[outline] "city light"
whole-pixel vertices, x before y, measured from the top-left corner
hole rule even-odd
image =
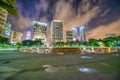
[[[94,69],[90,68],[88,68],[82,67],[84,68],[79,68],[79,71],[86,73],[98,73],[98,71]]]
[[[120,70],[120,12],[120,0],[0,0],[0,80],[119,80]]]

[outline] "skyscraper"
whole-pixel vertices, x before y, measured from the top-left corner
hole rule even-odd
[[[86,26],[82,25],[80,27],[80,40],[81,42],[85,42],[86,40],[85,31],[85,27]]]
[[[30,40],[31,38],[31,31],[27,31],[26,36],[26,40]]]
[[[86,41],[85,30],[85,26],[83,25],[79,26],[81,27],[76,27],[72,28],[73,36],[73,40],[75,41],[79,40],[81,42],[85,42]]]
[[[79,37],[78,32],[78,27],[73,27],[75,28],[72,28],[73,40],[73,41],[77,41],[78,39],[78,35]]]
[[[40,39],[44,42],[46,40],[46,36],[47,24],[45,23],[40,22],[36,21],[33,21],[33,25],[34,29],[33,34],[33,39]]]
[[[4,35],[8,37],[10,37],[11,27],[11,26],[10,22],[7,22],[6,25],[4,32]]]
[[[21,42],[23,34],[20,33],[12,30],[10,36],[10,42],[13,43]]]
[[[51,24],[51,38],[52,44],[54,42],[58,42],[63,41],[63,25],[62,21],[58,20],[53,20]]]
[[[66,31],[66,42],[74,41],[73,40],[73,35],[72,31]]]
[[[0,35],[3,35],[4,33],[5,26],[7,18],[7,14],[9,13],[5,10],[6,9],[0,8]]]

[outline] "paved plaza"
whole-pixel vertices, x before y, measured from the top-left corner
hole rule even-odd
[[[119,80],[120,71],[119,66],[120,68],[120,54],[118,51],[118,53],[100,54],[47,54],[27,53],[23,53],[16,51],[0,51],[0,80]]]

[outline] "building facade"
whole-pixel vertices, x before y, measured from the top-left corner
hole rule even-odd
[[[39,22],[37,21],[33,21],[33,28],[34,26],[33,35],[33,39],[41,39],[43,43],[44,42],[46,41],[46,36],[47,24],[45,23]]]
[[[86,40],[85,30],[85,26],[83,25],[81,25],[79,31],[80,29],[80,40],[81,42],[85,42]]]
[[[26,36],[26,40],[30,40],[31,38],[31,31],[27,31]]]
[[[63,41],[63,25],[62,21],[58,20],[53,20],[51,23],[51,42],[53,43],[54,42],[58,42]]]
[[[10,36],[11,29],[11,25],[10,22],[7,22],[6,25],[4,32],[4,35],[9,38]]]
[[[5,26],[7,18],[8,13],[5,9],[1,8],[0,9],[0,35],[4,35]]]
[[[16,43],[21,42],[22,38],[23,35],[21,33],[17,32],[16,32],[12,30],[10,36],[10,43]]]
[[[73,40],[74,41],[80,40],[79,39],[79,33],[78,32],[79,28],[77,27],[73,27],[75,28],[72,28]]]
[[[25,31],[23,32],[22,41],[25,40],[32,40],[32,31]]]
[[[74,41],[73,40],[73,35],[72,31],[66,31],[66,42]]]
[[[86,40],[85,30],[85,26],[83,25],[79,26],[81,27],[76,27],[72,28],[73,38],[74,42],[75,41],[85,42]]]

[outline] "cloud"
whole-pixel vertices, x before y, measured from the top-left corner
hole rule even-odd
[[[89,11],[90,7],[91,7],[90,2],[89,0],[82,0],[80,5],[78,6],[80,7],[79,12],[83,12],[84,13]]]
[[[107,15],[107,14],[110,10],[110,8],[107,9],[99,16],[103,17]]]
[[[32,26],[32,23],[29,18],[28,18],[21,16],[20,17],[16,22],[17,25],[15,26],[19,26],[19,29],[23,30],[28,27]]]
[[[60,0],[56,5],[56,10],[55,8],[56,12],[55,10],[56,14],[55,12],[57,19],[58,19],[62,20],[64,25],[64,35],[67,30],[72,30],[73,27],[80,26],[82,24],[83,24],[87,25],[87,29],[90,29],[86,31],[90,31],[88,32],[90,33],[86,32],[87,34],[92,33],[89,35],[87,35],[89,39],[90,37],[95,38],[100,39],[98,38],[103,38],[106,33],[116,33],[116,34],[120,33],[119,28],[120,30],[119,25],[120,27],[120,21],[115,19],[119,18],[118,13],[116,11],[116,13],[107,6],[103,4],[105,4],[105,0],[92,0],[94,1],[86,0],[82,0],[80,3],[78,9],[77,7],[77,14],[75,14],[76,12],[75,12],[73,7],[71,6],[73,1],[67,2],[63,1],[65,0]],[[89,22],[93,20],[96,19],[96,21],[94,21],[93,26],[89,26]],[[117,14],[112,16],[114,17],[111,18],[112,14],[111,13],[115,14]],[[97,24],[99,26],[94,26]],[[117,16],[118,16],[117,18],[116,16]],[[98,35],[99,33],[99,37]],[[94,4],[96,5],[93,5]]]
[[[113,33],[117,35],[119,35],[120,33],[120,17],[118,20],[113,22],[108,25],[101,25],[87,32],[87,39],[92,38],[101,39],[105,38],[105,34]]]
[[[85,24],[89,32],[89,33],[87,32],[88,35],[90,32],[91,31],[97,32],[96,33],[96,35],[99,31],[99,28],[102,29],[105,27],[105,29],[107,29],[106,27],[111,30],[113,22],[114,21],[118,21],[116,20],[120,17],[117,17],[120,11],[118,11],[119,9],[115,7],[114,9],[112,8],[107,4],[106,4],[108,0],[30,0],[32,1],[27,0],[21,1],[23,0],[17,0],[17,4],[16,7],[18,10],[19,14],[19,18],[8,17],[11,19],[9,19],[12,23],[14,25],[14,29],[16,30],[20,30],[22,31],[31,26],[32,28],[32,21],[35,20],[42,22],[48,23],[49,29],[48,27],[48,32],[50,32],[50,24],[53,19],[57,19],[62,21],[64,26],[63,28],[64,30],[64,35],[66,31],[70,30],[74,27],[79,26],[82,24]],[[117,28],[114,28],[114,33],[116,30],[119,27],[115,27]],[[98,30],[98,32],[94,30],[94,28]],[[117,22],[116,26],[120,25]],[[91,36],[94,36],[95,34],[91,34]],[[111,3],[112,4],[116,2]],[[112,14],[113,11],[113,16]],[[109,25],[110,27],[107,26]],[[90,30],[91,28],[92,30]],[[50,36],[49,34],[48,36]]]
[[[69,19],[67,18],[70,18],[73,14],[72,6],[71,6],[73,1],[71,0],[68,1],[70,2],[66,2],[65,0],[60,0],[55,4],[54,8],[55,6],[55,11],[54,15],[55,13],[54,18],[57,19],[64,21]]]
[[[9,22],[12,22],[12,29],[19,32],[22,31],[23,31],[27,28],[33,25],[32,24],[32,23],[28,17],[25,17],[21,15],[19,16],[21,17],[17,18],[10,17],[8,18],[12,21]]]
[[[71,30],[73,26],[74,27],[79,26],[82,24],[87,24],[87,21],[88,23],[91,19],[92,21],[92,18],[96,17],[100,10],[100,7],[98,6],[91,7],[91,2],[88,0],[82,0],[81,3],[80,3],[78,8],[77,9],[77,15],[76,12],[75,13],[74,8],[72,6],[73,0],[71,0],[67,2],[64,1],[66,0],[60,0],[56,3],[55,8],[56,6],[55,11],[55,18],[63,21],[64,26],[63,30],[64,28],[64,35],[67,30]]]
[[[35,13],[33,18],[36,20],[40,20],[41,19],[41,20],[45,19],[46,16],[47,19],[47,15],[44,14],[47,14],[48,7],[49,5],[47,1],[48,0],[40,0],[40,2],[39,3],[35,1],[35,6],[34,4],[35,8]],[[42,17],[43,19],[40,18]],[[44,18],[43,18],[43,17],[44,17]]]
[[[38,0],[32,1],[30,2],[26,0],[27,1],[23,2],[19,0],[17,2],[17,3],[16,7],[18,11],[19,17],[17,18],[10,16],[9,16],[8,20],[10,20],[10,21],[13,25],[12,29],[16,30],[17,31],[23,31],[30,27],[32,28],[32,21],[36,20],[39,21],[44,22],[48,22],[47,17],[45,14],[46,12],[47,14],[48,4],[47,0],[40,0],[40,2],[36,1]]]
[[[48,8],[48,4],[47,0],[41,0],[41,4],[39,4],[44,11],[47,12]]]

